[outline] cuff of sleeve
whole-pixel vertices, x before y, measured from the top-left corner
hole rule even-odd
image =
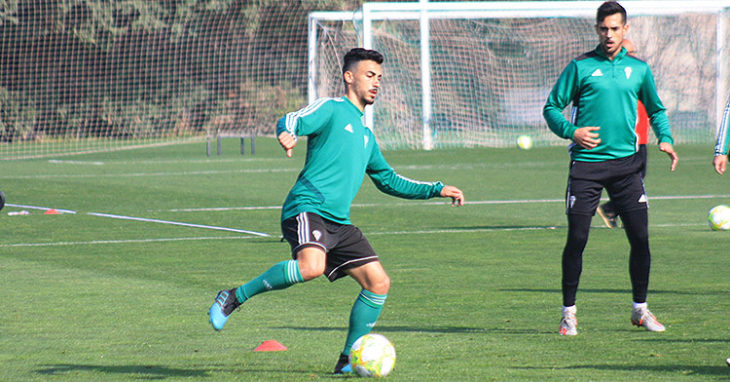
[[[286,131],[286,116],[284,116],[277,121],[276,130],[277,138],[282,132]]]
[[[441,182],[439,181],[434,184],[433,193],[432,197],[440,196],[441,192],[444,187],[444,184]]]
[[[659,143],[664,143],[664,142],[668,143],[672,145],[674,145],[674,141],[672,137],[670,136],[664,136],[666,137],[662,137],[659,141]]]
[[[578,129],[577,127],[571,124],[570,126],[566,128],[565,132],[565,136],[563,138],[571,140],[575,139],[574,138],[575,131]]]

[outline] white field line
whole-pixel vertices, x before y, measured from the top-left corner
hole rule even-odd
[[[274,162],[276,161],[289,160],[283,156],[283,150],[282,152],[282,158],[245,157],[237,158],[212,158],[192,159],[170,160],[108,160],[103,162],[88,160],[61,160],[51,159],[47,162],[60,164],[64,163],[69,164],[90,164],[101,163],[107,165],[122,165],[145,164],[179,164],[183,163],[194,164],[207,164],[230,163],[266,162]]]
[[[170,238],[146,239],[112,240],[98,240],[86,241],[64,242],[48,242],[26,243],[4,244],[0,244],[0,248],[33,247],[73,246],[84,245],[97,245],[120,244],[156,243],[165,242],[190,241],[221,240],[236,240],[253,239],[253,236],[228,236],[226,237],[192,237]]]
[[[112,174],[46,174],[24,175],[1,175],[0,179],[41,179],[74,178],[115,177],[150,177],[173,176],[208,175],[239,173],[243,174],[250,173],[264,173],[297,172],[301,171],[301,167],[294,167],[290,168],[247,169],[225,170],[209,170],[173,172],[147,172]],[[561,165],[566,165],[569,159],[564,160],[543,161],[539,162],[532,161],[501,163],[497,164],[488,162],[480,163],[452,164],[415,165],[402,165],[394,166],[396,171],[409,170],[462,170],[488,168],[550,168]],[[210,159],[174,161],[156,161],[152,160],[132,161],[108,161],[103,163],[107,165],[144,163],[149,164],[182,163],[206,163],[237,162],[280,161],[276,158],[256,158],[242,159]],[[683,157],[681,162],[706,162],[707,158],[699,157]],[[85,161],[65,161],[52,159],[53,163],[82,163]]]
[[[166,212],[219,212],[243,210],[273,210],[280,209],[281,205],[273,205],[271,206],[249,206],[227,207],[211,207],[191,208],[173,209],[163,210]],[[518,199],[516,200],[487,200],[467,201],[465,205],[499,205],[522,204],[559,203],[565,203],[565,199]],[[351,207],[360,208],[385,207],[407,206],[428,205],[447,205],[451,203],[447,200],[441,200],[437,201],[417,201],[386,203],[354,203]],[[716,195],[682,195],[650,196],[648,201],[657,200],[684,200],[701,199],[730,198],[730,194],[718,194]],[[606,197],[602,200],[608,200]]]
[[[86,214],[93,216],[111,218],[116,219],[136,221],[158,223],[172,225],[183,226],[187,227],[208,229],[249,234],[264,237],[269,237],[270,235],[265,233],[253,231],[232,228],[216,226],[204,225],[172,221],[128,216],[111,214],[90,212]]]
[[[175,176],[213,175],[228,174],[265,173],[297,172],[301,170],[297,168],[273,168],[271,169],[246,169],[224,170],[211,170],[191,171],[169,172],[150,172],[128,173],[115,174],[111,173],[99,174],[49,174],[6,176],[0,176],[0,179],[16,179],[21,180],[44,179],[88,178],[95,178],[112,177],[116,178],[125,177],[152,177]]]
[[[216,226],[189,223],[147,218],[102,213],[88,212],[87,215],[125,220],[148,222],[197,228],[208,229],[232,232],[249,234],[257,236],[267,237],[271,235],[265,233],[254,231],[232,228]],[[47,211],[54,208],[28,205],[10,204],[6,205],[12,207]],[[76,214],[76,211],[61,209],[54,209],[60,213]]]
[[[14,204],[7,203],[6,206],[11,207],[29,209],[37,210],[41,210],[45,211],[53,209],[54,208],[49,207],[33,206],[30,205]],[[58,212],[62,214],[76,214],[77,212],[75,211],[63,209],[54,209]]]
[[[64,164],[85,165],[93,165],[100,166],[104,165],[104,162],[98,161],[92,161],[70,160],[56,160],[52,159],[47,161],[50,163],[55,164]]]
[[[149,243],[155,243],[185,241],[224,240],[238,240],[253,239],[256,237],[250,236],[231,236],[229,237],[193,237],[171,238],[147,239],[111,240],[101,240],[66,242],[48,242],[26,243],[0,244],[0,248],[44,247],[65,246],[92,245],[126,244]],[[365,232],[366,236],[405,235],[461,234],[462,233],[488,232],[530,231],[554,230],[566,227],[546,226],[534,226],[532,227],[510,227],[500,228],[496,227],[488,228],[454,229],[421,230],[411,231],[395,231]],[[650,227],[659,228],[692,227],[705,226],[705,224],[698,224],[682,223],[680,224],[664,224],[650,225]],[[608,229],[602,226],[595,226],[591,228]]]

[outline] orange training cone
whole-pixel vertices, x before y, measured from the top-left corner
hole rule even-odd
[[[254,351],[285,351],[288,349],[283,345],[275,340],[267,340],[254,349]]]
[[[60,213],[55,209],[52,208],[47,210],[43,213],[46,215],[56,215]]]

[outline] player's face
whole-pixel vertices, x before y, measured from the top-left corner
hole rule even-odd
[[[596,31],[599,37],[601,47],[604,53],[611,59],[615,58],[621,49],[624,36],[628,30],[628,26],[623,19],[621,13],[617,13],[606,17],[605,16],[604,20],[596,25]]]
[[[377,96],[380,86],[381,80],[383,75],[382,66],[376,62],[371,60],[363,60],[356,65],[353,71],[349,71],[345,73],[345,81],[349,86],[348,95],[355,104],[363,108],[367,105],[373,104]]]

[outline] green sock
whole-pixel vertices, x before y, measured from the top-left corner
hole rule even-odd
[[[387,295],[379,295],[363,289],[360,293],[355,302],[351,311],[348,333],[343,354],[348,355],[353,344],[358,338],[370,332],[375,325],[387,297]]]
[[[289,260],[280,262],[274,265],[262,274],[249,282],[237,288],[235,294],[238,301],[242,303],[255,295],[266,291],[284,289],[294,284],[299,283],[304,281],[301,274],[297,260]]]

